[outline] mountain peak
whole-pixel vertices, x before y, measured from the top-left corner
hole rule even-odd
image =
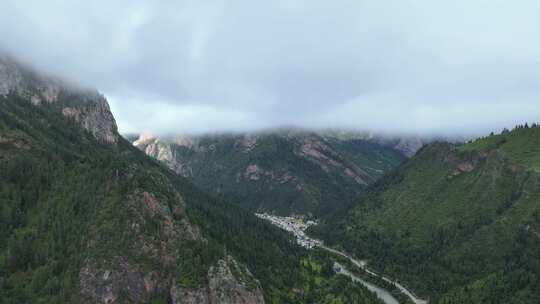
[[[117,143],[119,137],[116,122],[110,110],[109,104],[104,96],[94,89],[87,89],[71,84],[56,77],[43,74],[5,54],[0,54],[0,96],[6,96],[10,94],[14,94],[24,98],[36,106],[49,106],[55,108],[66,117],[76,121],[82,127],[91,133],[99,140],[106,143],[113,144]]]

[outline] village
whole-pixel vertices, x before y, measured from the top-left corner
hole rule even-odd
[[[426,304],[430,301],[416,297],[413,292],[409,290],[395,280],[386,277],[378,274],[372,271],[367,268],[367,262],[363,260],[358,260],[344,252],[325,246],[322,241],[308,237],[305,232],[310,226],[317,225],[317,221],[309,220],[305,221],[303,216],[291,216],[285,217],[272,215],[265,213],[254,213],[257,217],[268,221],[272,224],[282,229],[294,234],[299,245],[305,248],[310,249],[317,247],[348,259],[356,266],[372,276],[377,277],[395,286],[398,290],[404,294],[415,304]],[[343,264],[335,263],[333,269],[337,273],[339,273],[349,277],[354,281],[358,282],[365,286],[371,291],[376,293],[378,298],[382,300],[385,304],[400,304],[389,291],[366,281],[350,272]]]
[[[303,217],[294,217],[290,216],[286,217],[272,215],[265,213],[255,213],[256,216],[262,219],[269,221],[274,225],[279,227],[294,234],[296,238],[298,244],[303,247],[309,249],[322,245],[322,241],[310,238],[305,234],[305,230],[311,226],[316,225],[317,222],[310,220],[304,221]]]

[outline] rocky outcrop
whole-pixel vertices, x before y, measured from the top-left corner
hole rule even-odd
[[[352,178],[356,183],[364,186],[368,184],[367,180],[370,180],[369,175],[363,170],[357,166],[342,159],[342,157],[328,145],[318,136],[304,136],[299,139],[301,145],[295,152],[300,156],[304,157],[317,164],[326,172],[330,172],[332,170],[339,170],[345,176]]]
[[[59,110],[64,116],[74,120],[99,140],[106,143],[113,144],[117,142],[119,137],[115,120],[111,112],[107,101],[104,96],[93,90],[83,89],[54,77],[41,74],[18,62],[9,56],[0,54],[0,95],[5,96],[9,94],[15,94],[27,99],[35,106],[50,106]]]
[[[173,156],[170,145],[166,143],[161,142],[157,137],[155,137],[149,133],[145,133],[140,136],[139,139],[134,142],[133,145],[144,151],[148,155],[159,160],[164,162],[169,163],[174,161]]]
[[[244,178],[251,180],[259,180],[261,176],[261,174],[264,174],[264,171],[260,169],[258,165],[254,164],[250,164],[246,169],[244,173]]]
[[[262,293],[259,282],[253,276],[246,267],[240,264],[230,256],[218,261],[216,266],[210,268],[208,275],[209,283],[209,287],[211,303],[242,303],[249,304],[264,303],[264,299]]]
[[[192,176],[193,172],[190,166],[180,158],[176,157],[173,150],[172,151],[171,143],[162,141],[160,139],[149,133],[142,133],[137,140],[133,141],[133,145],[150,156],[165,163],[168,167],[176,173],[184,177],[188,177]],[[177,137],[174,142],[177,146],[191,149],[194,145],[193,141],[191,141],[189,137]]]
[[[184,288],[180,286],[174,286],[171,290],[171,299],[173,304],[250,304],[265,303],[260,285],[247,268],[240,264],[229,255],[216,263],[216,265],[211,267],[208,272],[208,285],[200,288]]]
[[[400,152],[407,157],[411,157],[425,144],[420,137],[411,137],[409,138],[400,138],[397,142],[393,147],[395,149]]]
[[[81,292],[83,296],[83,301],[90,303],[96,303],[111,304],[123,301],[130,303],[149,303],[155,294],[167,294],[173,304],[260,304],[265,303],[262,290],[259,283],[246,268],[235,261],[233,257],[229,256],[220,260],[209,269],[205,285],[195,288],[189,288],[183,287],[174,281],[174,277],[167,276],[165,272],[153,271],[147,271],[139,265],[130,264],[124,259],[117,259],[115,267],[101,267],[96,264],[85,264],[79,275],[80,279]],[[172,285],[171,289],[166,288]]]
[[[157,295],[169,294],[169,288],[175,284],[175,273],[181,270],[179,253],[180,248],[195,243],[206,243],[197,226],[190,223],[185,211],[185,204],[182,196],[177,192],[172,190],[169,197],[158,198],[155,194],[146,191],[136,190],[124,198],[124,215],[125,221],[121,230],[122,251],[115,251],[108,246],[116,246],[108,243],[108,236],[96,227],[91,230],[86,252],[107,252],[107,254],[92,254],[84,261],[79,273],[80,292],[83,303],[149,303],[151,299]]]
[[[83,301],[89,303],[117,303],[123,301],[131,303],[148,303],[154,294],[166,292],[162,285],[164,280],[166,283],[169,278],[165,277],[160,273],[151,271],[147,272],[141,266],[131,264],[124,258],[119,258],[116,262],[115,267],[100,267],[98,264],[89,262],[84,265],[79,274],[81,293],[83,297]]]
[[[73,107],[64,107],[62,110],[63,115],[76,121],[85,129],[94,135],[96,138],[108,143],[116,143],[118,140],[118,135],[116,123],[111,111],[108,103],[105,97],[96,93],[96,94],[87,95],[88,100],[85,102]]]

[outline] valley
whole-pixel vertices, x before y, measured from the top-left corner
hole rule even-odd
[[[522,125],[463,144],[437,142],[426,146],[408,161],[372,185],[347,212],[314,226],[311,232],[328,246],[343,248],[348,252],[369,259],[371,268],[396,278],[434,303],[535,303],[540,297],[537,257],[540,253],[540,248],[535,232],[540,224],[540,180],[538,169],[540,129],[536,124]],[[528,277],[525,281],[516,280],[518,276]]]
[[[315,221],[309,220],[305,222],[302,217],[295,217],[291,216],[287,217],[278,216],[262,213],[255,213],[256,216],[271,223],[276,226],[293,234],[298,244],[308,249],[319,248],[347,259],[355,266],[371,276],[378,278],[396,287],[400,292],[404,294],[415,304],[426,304],[429,302],[415,296],[413,292],[409,290],[395,280],[380,275],[368,269],[366,261],[355,259],[348,254],[338,250],[325,246],[323,241],[309,237],[305,232],[310,226],[316,225]],[[343,265],[336,262],[334,269],[336,272],[349,277],[354,281],[359,282],[373,292],[382,300],[387,304],[398,304],[399,302],[392,295],[392,293],[385,289],[377,286],[357,276],[351,272]]]
[[[540,304],[540,22],[540,1],[441,1],[313,0],[235,1],[48,1],[0,0],[0,44],[0,304]]]
[[[78,87],[40,73],[7,57],[0,56],[0,303],[146,303],[159,304],[224,303],[365,304],[488,303],[535,304],[540,302],[540,242],[540,125],[524,124],[466,142],[437,141],[378,137],[368,133],[324,130],[279,129],[258,133],[154,136],[146,134],[125,138],[120,134],[106,97],[96,90]]]
[[[248,213],[234,202],[224,201],[205,192],[137,149],[118,133],[116,122],[105,97],[95,90],[74,87],[40,73],[0,54],[0,303],[151,303],[155,304],[222,303],[354,303],[379,304],[378,298],[361,285],[333,274],[331,261],[325,256],[294,245],[286,233]]]
[[[255,212],[270,212],[281,215],[304,214],[323,218],[352,203],[365,188],[390,170],[396,167],[407,158],[405,154],[418,149],[418,145],[406,146],[407,139],[397,140],[388,140],[360,132],[342,133],[338,132],[305,130],[292,128],[271,130],[257,133],[208,134],[195,136],[181,135],[162,137],[145,134],[133,137],[133,145],[150,156],[162,162],[177,174],[186,178],[204,190],[226,200],[236,202],[246,209]]]

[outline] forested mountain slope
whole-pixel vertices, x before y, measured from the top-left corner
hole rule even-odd
[[[0,303],[309,303],[379,303],[374,295],[344,278],[333,276],[330,259],[315,253],[310,254],[295,245],[289,236],[229,203],[214,199],[139,151],[117,133],[116,124],[105,99],[96,92],[69,87],[56,80],[38,75],[3,57],[0,63],[0,204]]]
[[[227,134],[190,137],[185,136],[171,139],[142,136],[133,143],[149,155],[164,162],[177,173],[190,179],[197,185],[228,200],[238,202],[250,210],[272,212],[283,215],[298,214],[312,214],[319,217],[327,215],[354,201],[365,187],[406,158],[400,152],[390,147],[365,139],[352,137],[343,138],[330,133],[324,134],[298,130],[278,130],[259,134]]]
[[[436,303],[538,303],[540,299],[540,178],[538,171],[538,162],[540,155],[540,128],[522,126],[499,135],[494,135],[461,145],[434,143],[425,147],[414,157],[370,187],[353,208],[343,214],[334,217],[317,231],[331,244],[343,247],[361,258],[368,258],[372,266],[392,276],[399,277],[404,283]]]
[[[49,303],[54,302],[97,303],[148,302],[153,300],[170,299],[175,303],[184,303],[191,298],[216,298],[215,291],[220,290],[225,298],[236,301],[241,298],[252,303],[263,303],[263,294],[259,283],[246,268],[224,253],[221,245],[207,240],[196,225],[192,224],[186,213],[185,198],[170,181],[166,170],[146,159],[119,136],[112,142],[107,142],[80,127],[77,120],[66,117],[54,107],[35,105],[20,95],[10,93],[0,99],[0,247],[0,297],[4,303]],[[246,275],[238,276],[227,275],[234,269]]]

